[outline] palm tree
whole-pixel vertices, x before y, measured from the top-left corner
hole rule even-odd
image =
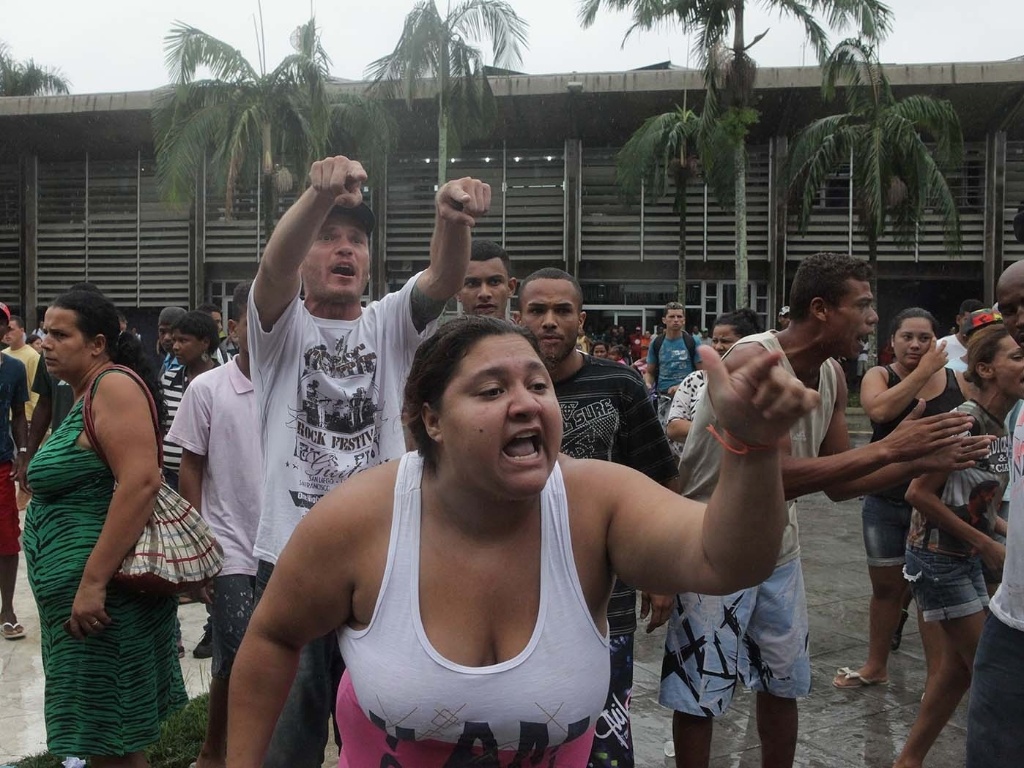
[[[191,201],[199,172],[207,158],[225,190],[225,216],[231,216],[237,182],[258,169],[261,179],[262,224],[267,238],[272,230],[278,194],[291,188],[297,170],[307,168],[313,160],[324,156],[334,141],[363,142],[363,151],[373,154],[391,135],[390,124],[382,109],[355,95],[330,98],[327,92],[329,59],[322,46],[314,18],[293,31],[291,41],[294,51],[268,72],[262,33],[257,33],[260,55],[255,67],[234,47],[188,24],[176,23],[165,39],[167,64],[174,86],[159,96],[154,111],[158,180],[167,199],[177,203]],[[195,78],[201,68],[210,71],[211,79]]]
[[[959,118],[949,101],[916,94],[897,101],[873,46],[850,38],[839,44],[824,65],[823,94],[826,100],[834,100],[838,85],[842,85],[847,112],[822,118],[807,126],[793,141],[788,169],[789,184],[800,195],[799,228],[806,229],[818,193],[828,176],[852,161],[851,173],[857,221],[868,243],[869,260],[874,274],[872,290],[877,297],[877,261],[879,241],[890,227],[899,242],[912,242],[927,209],[933,209],[942,217],[947,251],[957,253],[960,240],[957,204],[944,173],[962,164],[963,142]]]
[[[485,73],[481,51],[473,44],[484,34],[490,38],[495,67],[512,68],[520,65],[521,47],[526,45],[527,23],[516,14],[510,3],[499,0],[464,0],[442,17],[433,0],[420,0],[406,17],[403,31],[393,52],[371,63],[365,72],[374,82],[374,91],[387,98],[403,96],[411,109],[421,79],[431,77],[437,93],[438,113],[438,186],[443,185],[446,180],[449,151],[459,143],[460,133],[467,139],[470,132],[487,130],[494,114],[493,99]]]
[[[632,12],[632,23],[625,36],[675,21],[686,32],[696,35],[698,59],[703,69],[707,95],[702,112],[701,157],[708,183],[723,203],[733,202],[736,216],[736,277],[738,306],[749,305],[748,284],[746,195],[746,138],[759,117],[752,106],[757,67],[749,52],[769,31],[762,32],[747,43],[745,23],[748,0],[581,0],[579,17],[585,29],[592,24],[602,6],[611,10]],[[821,62],[828,56],[827,35],[819,17],[834,29],[854,28],[868,40],[879,40],[889,29],[891,11],[879,0],[763,0],[757,5],[801,24],[807,40]]]
[[[667,182],[670,174],[674,182],[673,210],[679,217],[679,241],[677,275],[677,287],[678,301],[685,306],[686,300],[686,247],[687,183],[698,174],[694,140],[699,130],[700,120],[696,113],[684,107],[677,106],[675,110],[648,118],[630,138],[616,157],[616,180],[627,194],[634,196],[646,194],[650,200],[656,200],[665,194]]]
[[[0,40],[0,97],[63,94],[69,93],[70,82],[62,75],[59,69],[38,66],[32,59],[25,61],[17,61],[11,55],[7,44]]]

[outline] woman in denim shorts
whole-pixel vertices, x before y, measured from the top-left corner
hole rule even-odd
[[[995,533],[1005,535],[1006,523],[997,515],[1009,474],[1009,440],[1003,421],[1019,399],[1024,398],[1024,351],[1009,334],[997,312],[979,309],[963,321],[969,329],[966,379],[977,387],[977,394],[956,409],[975,418],[971,434],[994,436],[988,456],[971,467],[949,473],[929,473],[913,480],[906,494],[914,509],[907,543],[905,572],[924,620],[941,626],[941,659],[934,673],[929,676],[920,710],[895,768],[919,765],[970,685],[975,652],[980,637],[988,601],[981,563],[1001,569],[1006,547],[992,538]]]
[[[947,357],[943,344],[937,344],[938,323],[929,311],[913,306],[900,312],[893,321],[891,343],[895,357],[893,364],[871,368],[861,383],[861,403],[873,424],[872,443],[885,438],[924,400],[922,417],[951,411],[965,400],[958,375],[946,367]],[[907,482],[898,486],[865,496],[862,510],[863,534],[872,589],[869,617],[869,647],[867,661],[858,669],[843,667],[838,670],[832,684],[838,688],[854,688],[887,682],[891,640],[900,627],[902,611],[910,588],[902,574],[912,507],[905,500]],[[938,654],[930,652],[935,634],[922,630],[929,667]]]

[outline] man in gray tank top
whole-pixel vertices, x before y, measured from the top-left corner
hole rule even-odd
[[[823,253],[806,258],[796,273],[790,294],[790,324],[785,330],[746,337],[726,355],[727,368],[734,371],[754,357],[780,348],[785,354],[781,365],[820,395],[820,406],[791,428],[789,451],[783,462],[783,480],[788,499],[823,490],[835,501],[886,488],[924,472],[954,469],[987,451],[987,438],[965,443],[960,436],[971,422],[956,413],[916,419],[917,411],[882,441],[851,450],[845,415],[848,390],[839,365],[831,358],[855,356],[878,321],[870,285],[870,267],[864,262],[845,255]],[[798,720],[796,700],[811,691],[806,602],[801,567],[795,502],[790,504],[790,518],[774,574],[760,586],[720,598],[693,594],[678,595],[667,638],[660,696],[661,704],[674,709],[673,732],[677,765],[708,766],[714,718],[726,712],[739,680],[757,692],[758,731],[762,738],[762,765],[792,766],[795,752]],[[722,449],[738,449],[714,438],[707,428],[718,423],[710,400],[700,402],[679,466],[685,495],[698,501],[708,498],[717,482]]]

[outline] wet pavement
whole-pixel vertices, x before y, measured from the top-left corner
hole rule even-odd
[[[837,667],[861,665],[866,655],[870,587],[864,560],[859,499],[835,504],[819,493],[801,502],[800,515],[803,566],[809,607],[813,684],[812,694],[800,703],[800,726],[796,765],[811,768],[889,768],[900,750],[916,714],[924,683],[924,661],[914,616],[906,624],[902,648],[891,657],[889,685],[841,691],[830,684]],[[22,563],[14,605],[29,634],[26,639],[0,643],[0,764],[45,751],[45,730],[43,722],[43,680],[39,650],[38,621]],[[665,756],[664,747],[671,734],[670,713],[657,704],[664,628],[650,635],[638,634],[632,717],[637,766],[673,768],[674,760]],[[711,765],[715,768],[755,768],[761,765],[752,694],[739,693],[730,711],[716,722]],[[191,696],[207,689],[211,662],[192,659],[191,650],[201,637],[206,610],[199,604],[179,608],[187,654],[181,663]],[[952,768],[964,765],[966,705],[962,703],[929,755],[928,768]],[[851,433],[855,441],[864,442],[864,419],[851,416]],[[328,757],[324,765],[336,765],[336,755]]]

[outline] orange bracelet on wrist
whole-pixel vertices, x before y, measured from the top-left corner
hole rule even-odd
[[[749,444],[738,438],[723,428],[720,433],[713,425],[708,425],[707,430],[718,443],[727,451],[735,455],[743,456],[751,452],[766,451],[775,449],[777,445],[767,445]]]

